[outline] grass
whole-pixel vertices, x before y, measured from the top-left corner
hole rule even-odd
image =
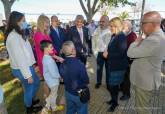
[[[8,114],[25,114],[25,110],[23,102],[23,90],[20,84],[11,74],[11,70],[9,66],[9,61],[3,61],[5,62],[0,62],[0,83],[2,86],[4,90],[5,102],[7,108]]]

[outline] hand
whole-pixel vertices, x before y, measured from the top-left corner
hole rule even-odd
[[[140,36],[134,41],[138,43],[137,46],[139,46],[144,39],[144,38],[141,37],[143,36]]]
[[[106,58],[108,57],[108,52],[106,51],[103,52],[103,57]]]
[[[65,60],[61,57],[58,57],[57,60],[61,63],[65,62],[63,61]]]
[[[28,80],[28,84],[32,84],[33,82],[33,81],[32,77],[30,77],[26,80]]]

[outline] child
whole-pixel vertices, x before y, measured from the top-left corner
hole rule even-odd
[[[83,114],[88,114],[88,104],[87,102],[83,103],[80,100],[80,98],[78,92],[81,88],[86,87],[87,87],[88,83],[89,83],[89,79],[87,74],[85,66],[81,61],[76,58],[76,51],[74,45],[72,41],[65,41],[62,47],[62,53],[63,53],[65,57],[65,61],[61,64],[59,70],[62,77],[64,81],[65,91],[66,100],[67,106],[67,110],[66,114],[76,114],[74,113]]]
[[[44,107],[42,111],[46,113],[49,113],[51,111],[57,111],[62,110],[65,108],[61,105],[57,106],[56,103],[57,94],[59,83],[60,76],[59,73],[57,66],[54,60],[49,54],[52,53],[53,49],[52,42],[48,40],[43,40],[42,42],[41,40],[40,46],[41,44],[41,49],[44,53],[43,60],[42,59],[43,67],[43,72],[44,78],[50,90],[50,94],[49,95],[46,99],[46,106]]]

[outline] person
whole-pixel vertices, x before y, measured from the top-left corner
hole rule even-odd
[[[80,60],[76,58],[76,50],[72,41],[65,41],[62,47],[62,52],[65,56],[65,60],[61,65],[59,69],[61,75],[64,81],[65,91],[66,102],[67,104],[66,110],[66,114],[75,114],[77,111],[77,114],[88,114],[88,102],[84,103],[81,102],[79,97],[78,94],[79,89],[86,87],[89,83],[89,80],[87,72],[85,66]]]
[[[83,26],[84,18],[82,15],[77,15],[75,21],[75,26],[70,27],[69,31],[68,32],[68,39],[66,40],[70,40],[74,43],[76,50],[76,54],[77,54],[76,56],[85,64],[86,64],[88,52],[88,42],[87,42],[89,37],[88,30],[87,28]]]
[[[108,110],[108,112],[114,112],[114,111],[118,105],[118,99],[119,89],[119,85],[123,82],[124,76],[125,73],[128,66],[127,53],[127,40],[125,35],[123,32],[123,24],[120,18],[119,17],[115,17],[110,20],[110,28],[112,35],[111,39],[108,45],[108,49],[104,51],[103,55],[106,59],[107,57],[108,67],[108,72],[109,70],[108,77],[108,91],[109,91],[111,96],[111,100],[107,102],[107,103],[111,105]]]
[[[127,70],[125,74],[124,79],[121,85],[120,86],[121,89],[123,94],[120,98],[120,100],[128,100],[130,97],[131,96],[130,91],[130,84],[131,86],[130,81],[130,66],[133,60],[128,57],[129,64]],[[125,34],[127,38],[127,49],[129,48],[130,44],[134,42],[136,40],[137,36],[135,32],[133,32],[132,24],[130,20],[126,20],[124,21],[123,22],[123,31]]]
[[[57,55],[61,54],[60,53],[60,51],[62,47],[63,42],[66,40],[66,36],[64,31],[59,25],[59,21],[57,16],[55,15],[54,14],[51,18],[50,34],[50,36],[51,40],[52,38],[53,45],[57,52]]]
[[[40,15],[37,21],[37,30],[34,35],[34,39],[33,37],[34,41],[35,51],[37,59],[37,65],[39,66],[40,76],[40,80],[42,81],[44,80],[43,75],[43,66],[42,62],[43,56],[44,55],[40,48],[40,42],[43,40],[50,40],[51,42],[51,39],[49,35],[49,27],[50,29],[49,19],[48,17],[42,14],[43,15]],[[62,58],[56,55],[57,53],[55,49],[53,49],[53,51],[51,55],[52,55],[52,57],[58,61],[62,62],[63,60]],[[45,97],[48,96],[49,92],[48,86],[44,83],[43,84],[44,95]]]
[[[4,96],[3,91],[1,85],[0,86],[0,114],[8,114],[4,103]]]
[[[35,61],[31,46],[29,42],[26,38],[24,34],[23,27],[23,25],[25,18],[24,14],[21,13],[16,11],[12,11],[9,17],[6,33],[6,47],[9,55],[10,65],[12,69],[12,73],[14,77],[18,78],[21,82],[22,85],[24,89],[24,103],[26,107],[26,110],[27,114],[31,114],[31,113],[40,111],[42,107],[41,106],[35,107],[34,104],[38,102],[38,101],[34,103],[34,96],[35,96],[37,91],[40,84],[40,82],[39,78],[36,73],[34,68],[33,67],[33,63],[34,65],[36,61]]]
[[[96,77],[97,75],[97,81],[95,87],[96,89],[100,87],[102,83],[102,74],[104,65],[105,63],[106,75],[106,85],[108,82],[108,73],[107,60],[102,56],[104,51],[107,49],[109,41],[110,41],[111,37],[111,33],[108,27],[109,23],[109,17],[104,15],[100,17],[100,23],[99,27],[95,30],[93,35],[92,42],[93,43],[92,47],[94,54],[94,55],[97,59],[96,58],[97,64],[97,72]]]
[[[162,19],[161,24],[161,28],[164,33],[165,33],[165,19]]]
[[[43,67],[43,72],[44,78],[50,90],[50,94],[49,95],[46,99],[46,104],[42,111],[46,113],[48,113],[50,111],[59,111],[64,109],[65,108],[61,105],[58,106],[56,103],[56,99],[58,95],[57,93],[59,85],[60,76],[57,65],[56,64],[54,60],[50,55],[51,52],[52,54],[53,49],[52,42],[49,40],[42,40],[40,44],[41,48],[41,49],[44,53],[43,60],[42,59]]]
[[[89,42],[88,46],[89,44],[89,53],[92,54],[93,54],[92,49],[92,40],[93,34],[97,26],[95,24],[94,20],[90,20],[92,21],[89,23],[87,27],[89,31],[89,39],[88,44]]]
[[[161,15],[156,11],[149,11],[143,15],[141,23],[141,28],[143,32],[146,36],[147,37],[143,38],[140,36],[135,40],[135,42],[131,44],[129,48],[127,53],[128,57],[133,58],[134,58],[133,62],[131,66],[130,75],[130,79],[135,91],[135,108],[138,114],[151,114],[150,102],[149,102],[152,96],[152,92],[154,89],[158,89],[161,83],[161,64],[164,58],[165,54],[165,50],[164,46],[165,42],[165,37],[163,32],[160,28],[161,19]]]

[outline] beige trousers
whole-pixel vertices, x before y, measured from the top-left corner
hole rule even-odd
[[[134,86],[135,94],[135,108],[138,114],[151,114],[152,107],[150,107],[150,100],[152,96],[152,91],[144,90],[140,88],[139,88],[136,86]]]
[[[50,89],[50,93],[48,97],[46,99],[46,107],[48,108],[55,109],[57,105],[56,106],[56,101],[58,94],[57,95],[59,85],[55,86],[51,88]]]

